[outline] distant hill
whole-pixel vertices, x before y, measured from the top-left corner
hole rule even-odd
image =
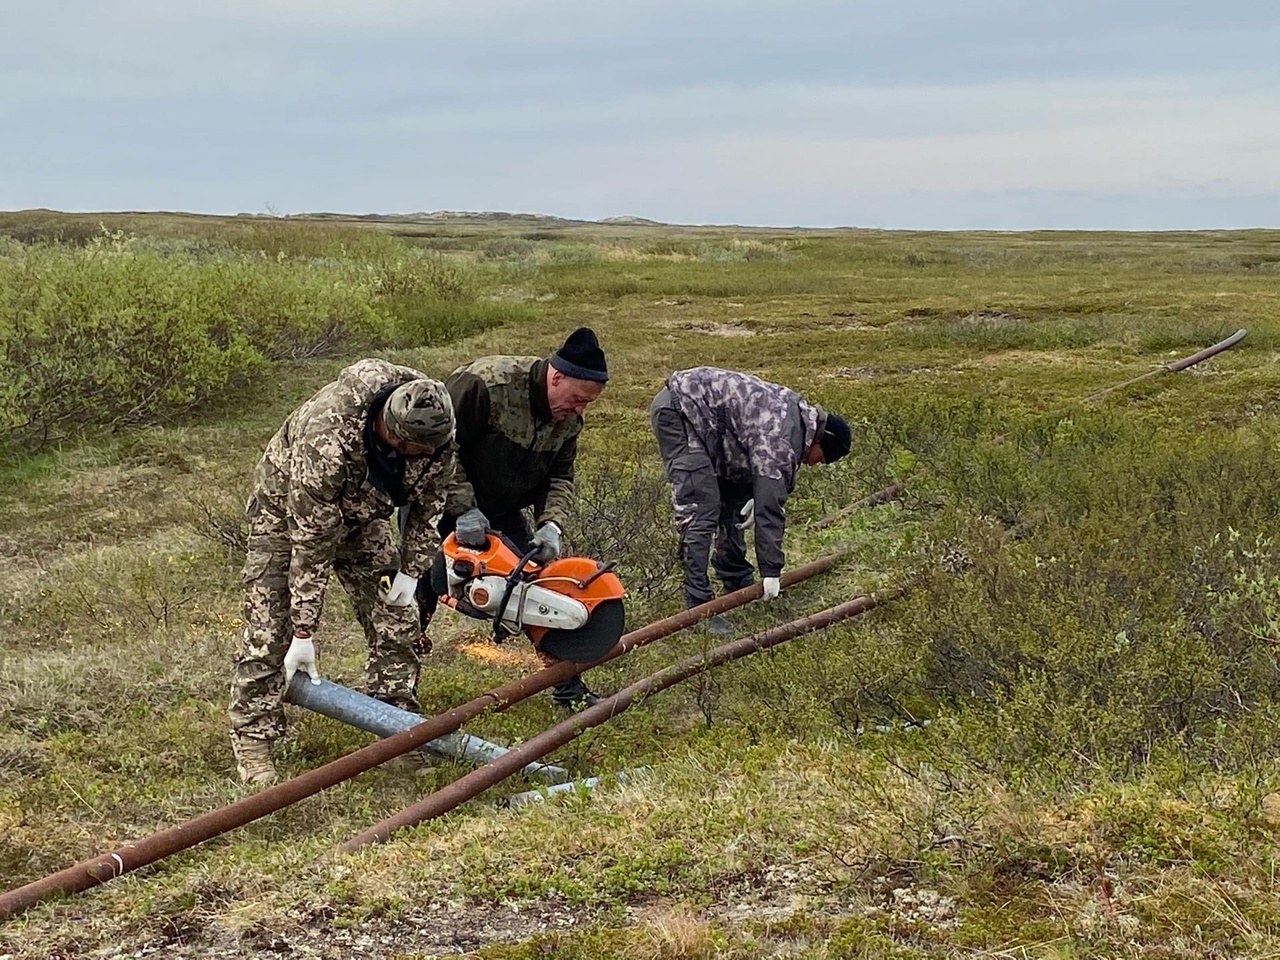
[[[353,220],[390,223],[416,223],[428,221],[513,221],[549,225],[580,225],[596,223],[602,224],[646,226],[667,226],[663,222],[636,216],[626,215],[609,217],[598,220],[582,220],[535,213],[516,213],[501,211],[464,211],[439,210],[435,211],[422,211],[400,214],[354,214],[323,211],[290,215],[289,219],[340,220],[348,221]],[[242,217],[270,217],[270,214],[241,214]]]
[[[642,217],[627,215],[622,215],[600,219],[596,222],[604,224],[633,225],[641,225],[662,226],[669,225],[662,222]]]

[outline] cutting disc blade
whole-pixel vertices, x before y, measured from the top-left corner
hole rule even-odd
[[[609,599],[601,602],[594,608],[588,621],[584,626],[570,630],[549,630],[538,645],[540,650],[560,659],[583,663],[594,661],[609,651],[623,634],[625,619],[624,607],[622,599]]]

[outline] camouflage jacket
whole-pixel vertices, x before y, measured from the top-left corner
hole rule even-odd
[[[376,359],[366,359],[344,369],[337,378],[294,411],[270,441],[254,472],[255,495],[261,507],[287,520],[292,543],[289,580],[293,628],[313,631],[317,625],[336,549],[350,526],[390,517],[398,504],[369,481],[363,433],[371,404],[385,389],[426,376],[419,371]],[[449,445],[428,458],[406,458],[403,485],[405,503],[413,505],[401,547],[401,570],[416,578],[428,569],[438,547],[438,536],[430,521],[437,512],[455,468],[454,448]]]
[[[573,508],[577,437],[583,426],[583,417],[574,414],[559,422],[552,418],[545,387],[548,362],[542,358],[494,356],[479,359],[454,371],[445,382],[454,403],[459,467],[447,496],[445,511],[455,517],[475,505],[489,517],[531,506],[535,507],[535,526],[550,520],[564,528]]]
[[[667,382],[673,401],[710,458],[718,478],[750,486],[755,502],[755,545],[760,576],[780,576],[784,561],[782,542],[785,529],[784,503],[795,485],[796,472],[805,453],[819,435],[819,427],[825,415],[819,407],[808,403],[795,391],[748,374],[712,367],[698,367],[672,373]]]

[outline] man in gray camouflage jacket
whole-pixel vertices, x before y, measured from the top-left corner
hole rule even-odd
[[[285,729],[281,697],[299,669],[318,682],[315,634],[331,570],[349,595],[368,642],[367,682],[370,695],[417,713],[415,693],[420,664],[416,646],[423,628],[415,595],[418,579],[428,568],[440,542],[429,521],[438,510],[455,468],[453,406],[445,385],[416,370],[368,358],[350,366],[292,413],[268,444],[254,472],[254,491],[247,505],[249,536],[244,571],[244,632],[236,657],[229,712],[233,746],[241,780],[262,785],[277,779],[269,750]],[[385,594],[380,584],[383,571],[397,566],[389,518],[402,505],[413,505],[402,540],[395,579]]]
[[[850,452],[850,431],[845,419],[808,402],[795,391],[744,373],[707,366],[673,372],[650,406],[651,420],[672,492],[680,538],[686,604],[693,606],[713,598],[707,567],[713,536],[716,550],[710,561],[727,592],[752,584],[755,574],[746,554],[743,529],[754,526],[756,558],[767,600],[778,596],[784,560],[785,501],[793,489],[799,464],[833,463]],[[728,622],[719,616],[710,625],[715,632],[731,632]]]

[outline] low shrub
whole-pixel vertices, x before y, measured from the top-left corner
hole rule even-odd
[[[403,346],[433,344],[486,329],[528,309],[479,300],[474,279],[464,268],[380,234],[266,222],[243,234],[229,233],[227,246],[210,236],[186,240],[101,233],[82,248],[48,245],[12,250],[0,258],[0,442],[39,443],[93,426],[146,422],[191,407],[256,375],[268,364],[345,353],[391,343]],[[330,252],[350,241],[364,257],[302,256]]]

